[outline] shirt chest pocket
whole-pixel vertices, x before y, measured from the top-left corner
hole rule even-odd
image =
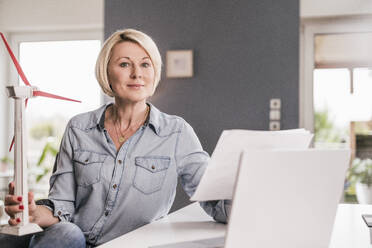
[[[92,152],[86,151],[79,151],[74,154],[74,162],[75,174],[75,178],[77,185],[85,187],[96,183],[100,181],[102,164],[106,160],[107,155],[100,154]]]
[[[150,194],[160,190],[164,182],[170,163],[170,157],[160,156],[146,156],[142,157],[136,157],[135,160],[136,170],[133,183],[133,186],[140,191],[145,194]]]

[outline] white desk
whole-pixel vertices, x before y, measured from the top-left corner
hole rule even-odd
[[[330,248],[371,248],[370,242],[369,231],[360,214],[372,214],[372,205],[345,204],[340,204],[337,211],[336,218],[332,235],[331,239]]]
[[[184,241],[217,237],[224,236],[226,229],[226,225],[214,222],[203,210],[198,203],[194,203],[173,213],[162,219],[142,227],[106,243],[99,247],[103,248],[126,247],[146,248],[151,246]],[[360,214],[372,214],[372,205],[362,205],[340,204],[337,212],[335,224],[331,240],[330,248],[371,248],[369,237],[369,231],[362,219]]]

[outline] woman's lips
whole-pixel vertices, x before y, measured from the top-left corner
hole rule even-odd
[[[139,84],[128,84],[127,87],[135,89],[138,89],[144,86],[145,85]]]

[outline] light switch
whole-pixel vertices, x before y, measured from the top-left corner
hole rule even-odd
[[[270,100],[270,108],[273,109],[280,109],[281,107],[281,99],[279,98],[274,98]]]
[[[270,131],[276,131],[280,130],[280,122],[276,121],[270,121],[269,128]]]
[[[270,110],[270,120],[280,120],[281,116],[280,118],[280,110]]]

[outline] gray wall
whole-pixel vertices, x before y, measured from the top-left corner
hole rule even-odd
[[[165,54],[167,50],[184,49],[194,49],[194,77],[187,79],[166,79],[164,69],[161,82],[155,95],[151,100],[158,108],[164,112],[181,116],[193,126],[205,150],[211,154],[222,130],[232,128],[267,130],[269,125],[269,99],[274,98],[282,98],[282,129],[298,128],[299,66],[299,5],[298,0],[277,1],[273,0],[159,0],[105,0],[105,38],[118,29],[127,28],[136,28],[152,36],[159,48],[165,64]],[[187,199],[181,191],[177,197],[173,210],[187,204]]]

